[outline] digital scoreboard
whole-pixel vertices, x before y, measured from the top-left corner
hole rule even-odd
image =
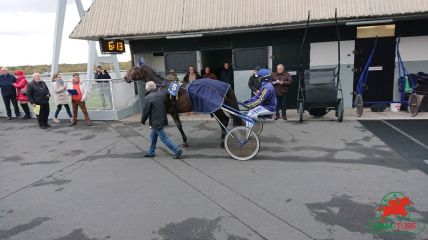
[[[119,54],[124,53],[125,51],[125,42],[124,40],[116,39],[110,40],[100,39],[99,41],[100,45],[100,49],[102,53]]]

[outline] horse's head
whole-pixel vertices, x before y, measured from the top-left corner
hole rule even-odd
[[[138,66],[135,66],[128,70],[124,77],[124,80],[129,83],[134,81],[145,80],[146,75],[147,75],[145,71],[143,71],[143,68]]]
[[[138,81],[145,81],[143,82],[153,81],[157,84],[161,84],[163,83],[163,79],[152,69],[147,65],[145,64],[141,64],[143,65],[133,67],[127,72],[124,78],[126,82],[131,83],[129,82]]]

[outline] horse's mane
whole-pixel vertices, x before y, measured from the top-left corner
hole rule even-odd
[[[148,74],[149,73],[153,75],[151,76],[154,76],[158,78],[160,82],[155,84],[162,85],[164,84],[166,80],[158,74],[149,66],[145,64],[141,67],[144,68],[144,66]]]

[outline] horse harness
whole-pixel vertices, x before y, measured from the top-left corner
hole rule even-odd
[[[165,83],[165,79],[162,83],[156,86],[160,88],[159,89],[163,87],[167,87],[167,92],[171,101],[172,104],[171,104],[173,108],[175,113],[178,113],[177,104],[179,96],[179,90],[181,89],[185,89],[185,87],[181,86],[180,85],[179,81],[172,81],[174,82]],[[181,85],[185,85],[187,84],[183,84]]]

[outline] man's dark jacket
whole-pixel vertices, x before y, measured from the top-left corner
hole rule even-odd
[[[149,118],[149,125],[153,128],[162,128],[168,125],[168,123],[165,105],[165,97],[160,91],[152,90],[145,96],[143,105],[141,123],[144,124]]]
[[[220,79],[221,81],[229,84],[233,87],[234,85],[234,75],[232,67],[227,69],[223,69],[220,75]]]
[[[12,97],[16,96],[16,90],[13,86],[12,84],[16,82],[16,78],[13,75],[9,74],[1,74],[0,77],[0,84],[1,92],[2,96],[7,96]]]
[[[261,86],[261,83],[258,77],[257,77],[253,74],[252,74],[249,79],[248,84],[249,89],[250,87],[251,92],[251,96],[254,96],[258,89],[259,90]]]
[[[102,70],[104,71],[104,74],[100,72],[96,71],[98,72],[95,72],[94,77],[94,79],[111,79],[111,77],[107,71],[106,70]],[[100,83],[104,82],[108,82],[106,81],[98,81],[100,80],[96,81],[96,82]]]
[[[272,73],[272,77],[273,81],[279,80],[281,82],[279,83],[274,85],[275,91],[277,96],[281,96],[285,95],[288,91],[289,87],[292,85],[292,79],[291,75],[287,72],[283,71],[285,72],[279,73]]]
[[[45,82],[41,81],[37,82],[33,80],[28,84],[27,89],[27,95],[29,100],[31,104],[45,104],[49,103],[50,92]]]

